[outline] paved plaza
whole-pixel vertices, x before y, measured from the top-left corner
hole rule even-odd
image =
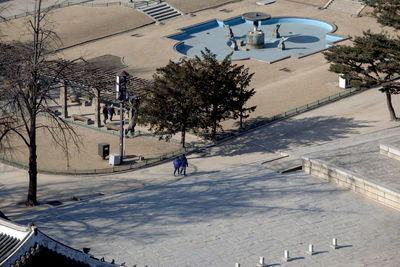
[[[39,175],[39,201],[60,200],[65,204],[57,207],[45,205],[30,209],[15,205],[19,197],[23,199],[26,188],[26,172],[9,167],[0,176],[3,182],[1,194],[11,196],[4,200],[0,209],[18,223],[26,224],[32,221],[44,232],[67,245],[77,248],[90,247],[93,256],[131,265],[144,266],[234,266],[236,261],[245,266],[255,266],[260,256],[265,256],[266,262],[275,266],[363,266],[367,265],[396,266],[400,264],[400,257],[397,252],[400,244],[399,212],[356,194],[298,171],[280,175],[261,164],[266,160],[286,153],[296,156],[335,149],[349,145],[394,136],[399,132],[397,123],[388,121],[384,101],[376,101],[381,93],[374,89],[274,124],[254,130],[188,156],[189,162],[188,177],[174,177],[172,173],[172,163],[168,162],[137,171],[112,175],[74,177]],[[283,250],[288,250],[294,260],[288,263],[282,262]],[[328,246],[333,238],[337,238],[341,249],[333,250]],[[318,254],[311,256],[306,255],[309,243],[313,244]],[[371,113],[363,112],[358,103],[371,106]],[[71,196],[78,196],[82,201],[76,202],[71,200]]]
[[[129,265],[147,266],[234,266],[236,261],[245,266],[255,266],[259,256],[265,256],[267,263],[282,265],[283,250],[288,249],[295,260],[287,265],[298,266],[362,266],[366,264],[382,266],[394,266],[400,262],[397,252],[400,245],[399,213],[330,184],[298,172],[287,175],[280,175],[268,170],[259,163],[253,163],[222,170],[201,172],[165,183],[104,197],[96,198],[73,205],[68,205],[41,212],[35,212],[15,217],[16,221],[26,223],[33,221],[45,232],[63,242],[77,248],[90,247],[93,254],[98,257],[114,258],[120,263],[125,262]],[[337,238],[342,248],[333,251],[329,246],[332,238]],[[309,243],[313,244],[318,255],[306,256]]]
[[[69,176],[38,174],[38,199],[41,205],[29,208],[19,204],[26,199],[28,176],[27,171],[0,164],[0,210],[12,220],[23,225],[33,222],[42,231],[57,240],[77,249],[88,247],[93,256],[129,266],[233,266],[239,262],[242,267],[255,266],[260,256],[271,266],[400,266],[400,212],[327,182],[298,171],[280,174],[264,165],[266,161],[286,155],[296,158],[311,156],[325,160],[397,189],[400,163],[377,154],[379,143],[400,138],[399,122],[390,121],[384,95],[374,88],[301,114],[266,125],[207,147],[203,147],[187,156],[189,161],[188,176],[173,176],[172,162],[168,160],[147,168],[134,171],[103,175]],[[224,19],[257,9],[278,16],[293,16],[293,9],[300,16],[306,16],[338,24],[338,36],[359,35],[367,24],[374,30],[380,30],[372,18],[366,17],[357,18],[332,10],[323,10],[294,1],[280,1],[273,5],[259,7],[251,0],[243,0],[168,21],[165,25],[155,24],[126,33],[79,45],[63,52],[66,58],[75,58],[83,55],[89,58],[108,54],[122,56],[130,71],[139,77],[150,78],[156,68],[181,55],[172,49],[175,42],[163,36],[175,33],[178,28],[217,18]],[[299,60],[292,58],[269,65],[255,60],[246,60],[246,65],[256,72],[252,85],[257,91],[252,104],[259,106],[250,119],[264,118],[328,96],[341,90],[337,85],[338,76],[327,71],[329,65],[320,53]],[[64,35],[71,36],[71,45],[81,42],[81,32],[65,23]],[[25,1],[15,0],[16,13],[27,9]],[[339,250],[330,249],[331,238],[338,238]],[[282,259],[284,250],[289,250],[292,261],[286,263]],[[313,244],[316,253],[312,256],[306,254],[309,244]],[[400,96],[393,96],[393,105],[399,107]],[[102,37],[111,34],[113,29],[105,28]],[[63,19],[67,20],[74,11],[71,7]],[[106,21],[98,14],[92,21]],[[227,1],[206,0],[210,4]],[[128,11],[114,10],[120,14]],[[173,0],[178,4],[185,0]]]

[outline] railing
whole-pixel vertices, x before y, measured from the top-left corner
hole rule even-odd
[[[239,133],[247,131],[255,128],[261,126],[265,125],[274,121],[295,115],[315,108],[324,105],[328,103],[351,95],[362,90],[354,88],[350,88],[343,91],[327,97],[315,101],[310,103],[273,116],[263,119],[261,119],[251,123],[245,124],[242,130],[234,130],[227,132],[219,134],[214,138],[209,134],[204,134],[201,136],[207,139],[210,140],[218,141],[228,137],[233,136]]]
[[[71,6],[75,6],[79,5],[81,6],[96,7],[101,7],[122,6],[131,8],[135,8],[134,9],[143,7],[148,6],[155,3],[160,3],[164,1],[162,0],[152,0],[136,2],[118,2],[96,3],[92,3],[93,0],[85,0],[87,1],[77,2],[65,2],[47,7],[42,9],[42,12],[47,12],[54,9],[63,8]],[[29,16],[34,14],[34,11],[28,11],[30,12],[26,12],[19,14],[7,17],[1,19],[1,21],[8,21],[13,19],[17,19],[23,17]]]
[[[194,149],[194,146],[190,144],[186,147],[171,152],[165,153],[159,156],[153,158],[145,159],[141,161],[128,164],[119,165],[107,168],[80,170],[73,169],[71,170],[57,170],[38,168],[38,172],[41,173],[60,175],[79,175],[100,174],[104,174],[123,171],[131,170],[139,168],[167,159],[177,156]],[[28,169],[28,165],[19,162],[4,158],[0,157],[0,161],[13,166],[25,169]]]

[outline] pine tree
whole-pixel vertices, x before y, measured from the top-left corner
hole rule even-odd
[[[216,135],[218,129],[222,129],[221,122],[227,119],[232,118],[236,119],[240,117],[240,124],[242,128],[242,119],[248,116],[249,113],[255,110],[255,107],[245,108],[245,104],[250,97],[255,93],[254,89],[248,90],[246,88],[249,84],[253,75],[248,73],[248,69],[243,66],[238,66],[232,63],[231,58],[231,54],[225,57],[222,61],[218,61],[215,54],[206,48],[202,53],[201,58],[196,56],[195,60],[198,68],[200,80],[200,86],[198,91],[200,92],[203,115],[202,120],[202,128],[205,130],[210,130],[213,137]]]
[[[351,86],[361,89],[376,85],[381,86],[380,91],[386,94],[387,103],[391,120],[398,120],[391,101],[391,94],[400,94],[400,85],[394,81],[395,75],[400,73],[400,40],[398,37],[392,39],[385,34],[375,34],[367,31],[360,37],[354,37],[353,46],[341,45],[332,47],[324,54],[327,60],[332,63],[329,70],[338,73],[343,74],[344,78],[349,80]]]
[[[236,107],[233,113],[233,118],[235,119],[239,118],[239,130],[243,130],[243,118],[248,118],[251,112],[255,111],[256,106],[246,107],[246,103],[255,93],[255,88],[247,89],[254,74],[254,73],[249,74],[249,69],[243,66],[239,66],[239,72],[236,78],[237,82],[235,83],[237,84],[236,91],[234,99],[234,106]]]
[[[183,148],[185,145],[185,137],[188,129],[197,129],[199,122],[199,118],[198,105],[196,88],[192,85],[196,83],[196,73],[190,60],[177,63],[170,61],[167,66],[158,69],[154,76],[154,83],[145,101],[142,112],[143,124],[149,124],[151,129],[156,135],[165,136],[167,140],[177,133],[181,131],[181,143]]]
[[[373,14],[377,19],[378,23],[382,25],[392,27],[396,29],[400,29],[400,0],[364,0],[365,3],[370,6],[374,8]]]

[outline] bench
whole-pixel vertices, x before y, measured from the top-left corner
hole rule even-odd
[[[69,97],[69,100],[73,103],[79,103],[85,106],[89,103],[89,100],[85,99],[82,99],[73,97]]]
[[[110,124],[106,124],[105,127],[108,129],[106,130],[110,130],[119,131],[120,130],[120,126],[118,126]]]
[[[74,97],[69,97],[69,99],[72,103],[76,103],[79,102],[79,99],[78,99]]]
[[[86,117],[81,116],[76,114],[73,114],[72,117],[74,121],[78,120],[79,121],[85,122],[85,124],[89,125],[91,123],[91,119]]]

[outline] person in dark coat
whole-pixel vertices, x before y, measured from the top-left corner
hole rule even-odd
[[[115,114],[115,110],[113,106],[113,105],[112,103],[109,109],[108,108],[108,112],[110,119],[111,122],[114,114]]]
[[[181,159],[180,161],[179,157],[176,157],[173,162],[175,170],[174,171],[174,175],[175,177],[177,170],[179,175],[179,171],[181,164]]]
[[[108,108],[107,104],[105,104],[102,110],[102,111],[104,118],[103,123],[104,121],[104,124],[105,126],[108,118]]]
[[[182,172],[185,177],[186,175],[186,167],[188,167],[188,162],[186,156],[185,158],[185,154],[183,154],[180,159],[181,161],[181,166],[180,173],[182,176]]]

